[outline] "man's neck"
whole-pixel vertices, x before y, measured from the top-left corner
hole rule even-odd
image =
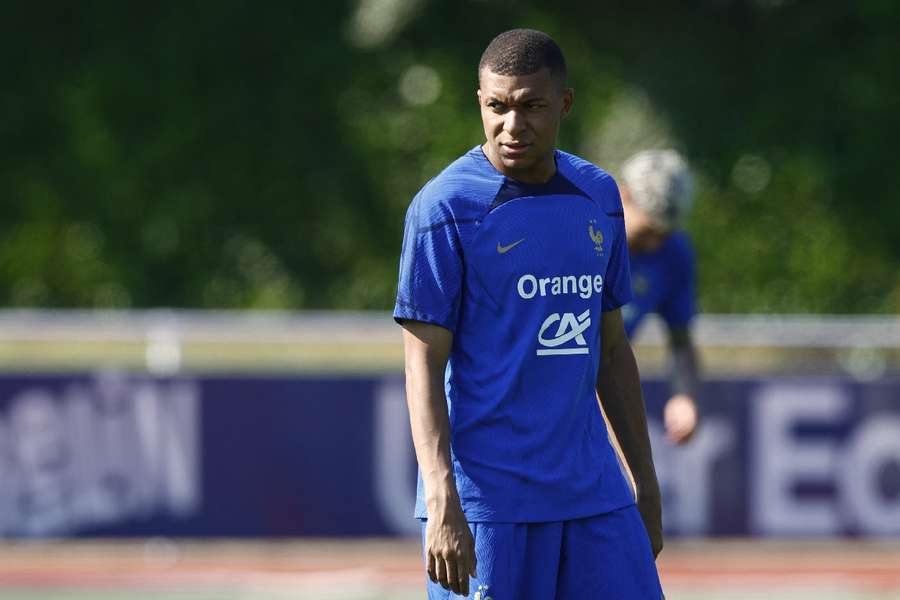
[[[555,151],[548,157],[538,165],[530,169],[520,171],[507,169],[502,163],[499,158],[494,156],[489,144],[486,143],[482,145],[482,150],[485,156],[497,171],[504,176],[524,184],[537,185],[547,183],[553,178],[557,171]]]

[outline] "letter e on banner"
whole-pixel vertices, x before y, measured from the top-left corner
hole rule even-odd
[[[753,442],[751,461],[752,470],[751,523],[756,533],[767,535],[812,535],[835,534],[840,530],[840,521],[834,499],[798,497],[795,489],[798,482],[832,483],[839,458],[837,442],[821,438],[805,439],[796,437],[795,430],[799,424],[826,424],[839,422],[847,417],[850,401],[841,387],[833,385],[776,382],[762,386],[753,399],[752,410]]]

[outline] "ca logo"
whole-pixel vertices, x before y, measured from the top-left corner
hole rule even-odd
[[[538,342],[541,347],[536,352],[538,356],[555,355],[586,354],[590,352],[583,333],[591,326],[590,308],[577,316],[572,313],[554,313],[547,317],[541,326],[538,336]],[[555,334],[550,338],[544,337],[548,330],[558,323]],[[565,348],[559,347],[574,342],[575,346],[570,345]]]

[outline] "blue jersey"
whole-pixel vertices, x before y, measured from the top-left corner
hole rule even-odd
[[[520,522],[559,521],[604,513],[634,503],[608,440],[595,395],[595,382],[600,360],[600,313],[618,308],[632,298],[621,201],[614,180],[597,167],[573,155],[556,151],[557,174],[546,184],[528,185],[502,176],[477,146],[452,164],[417,193],[407,213],[394,318],[436,323],[454,333],[445,386],[449,412],[453,469],[463,509],[469,521]],[[415,516],[426,517],[421,477]]]
[[[627,334],[632,335],[646,314],[656,312],[661,316],[670,328],[686,327],[696,315],[695,288],[695,261],[693,249],[687,235],[682,232],[673,232],[654,252],[644,253],[632,253],[630,257],[634,299],[623,308],[623,317]]]

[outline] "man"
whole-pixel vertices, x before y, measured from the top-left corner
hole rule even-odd
[[[630,338],[646,314],[657,312],[667,325],[671,352],[670,397],[664,408],[664,421],[669,441],[679,444],[689,441],[694,432],[699,417],[695,400],[698,383],[698,371],[696,355],[689,328],[696,313],[695,288],[695,259],[689,237],[675,228],[689,210],[692,197],[692,178],[685,162],[677,152],[670,150],[648,150],[636,154],[626,161],[622,170],[621,191],[629,249],[634,299],[622,309],[626,332]]]
[[[560,48],[545,33],[522,29],[502,33],[489,44],[480,61],[478,97],[486,140],[453,163],[418,193],[407,212],[395,317],[403,326],[408,406],[420,474],[416,514],[423,522],[423,542],[430,600],[467,597],[477,600],[660,599],[661,590],[653,558],[662,548],[659,489],[652,460],[637,369],[619,309],[632,298],[621,200],[613,179],[594,165],[555,148],[560,121],[571,109],[575,95],[566,85],[566,65]],[[619,468],[596,401],[597,392],[638,481],[638,507]]]

